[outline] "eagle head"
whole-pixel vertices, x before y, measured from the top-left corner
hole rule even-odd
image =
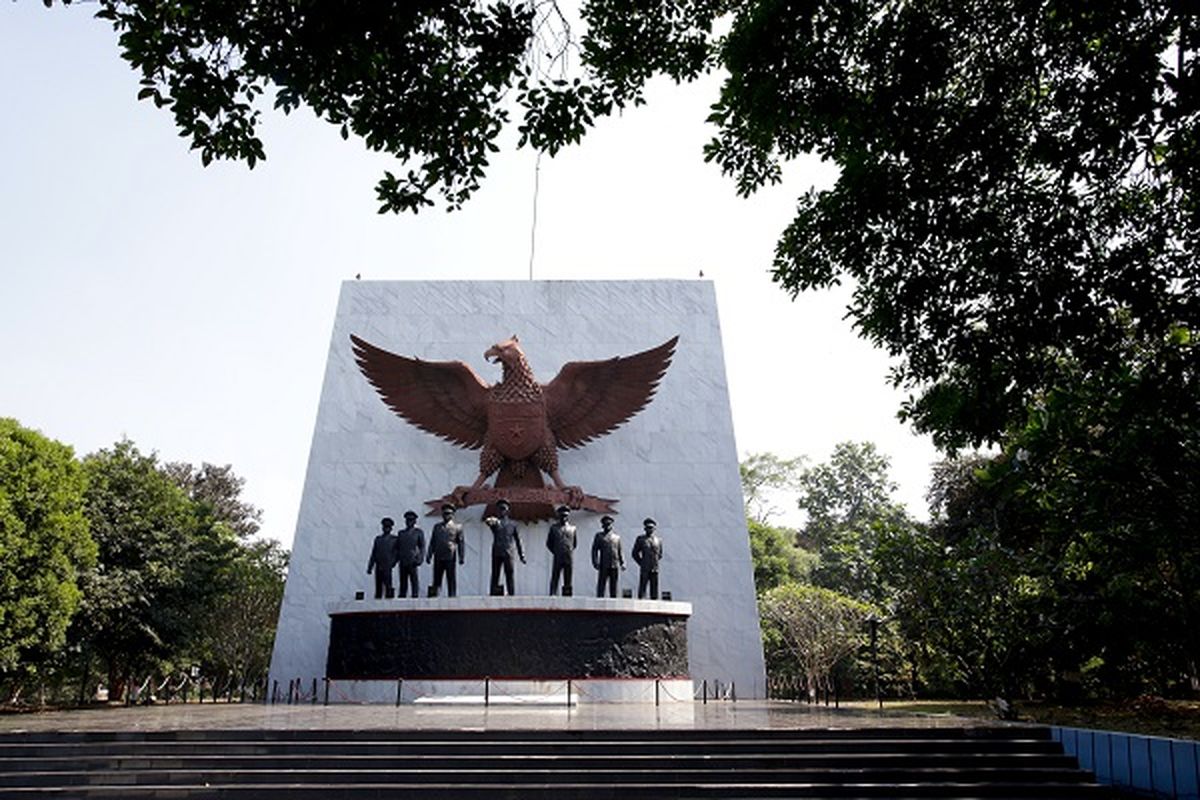
[[[518,338],[516,334],[508,339],[493,345],[484,353],[484,358],[491,363],[500,363],[510,366],[515,366],[520,362],[523,352],[520,347]]]

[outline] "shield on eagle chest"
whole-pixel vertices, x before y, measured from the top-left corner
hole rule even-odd
[[[532,456],[545,441],[546,412],[543,401],[510,403],[492,401],[488,408],[488,429],[490,442],[504,457],[514,460],[521,460]]]

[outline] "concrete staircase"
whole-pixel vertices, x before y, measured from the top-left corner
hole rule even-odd
[[[102,798],[428,798],[505,798],[573,800],[663,798],[1093,798],[1113,796],[1099,786],[1039,727],[993,727],[985,728],[882,728],[821,730],[495,731],[202,730],[143,733],[0,733],[0,798],[59,797]]]

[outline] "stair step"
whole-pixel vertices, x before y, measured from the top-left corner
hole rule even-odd
[[[561,798],[565,800],[630,800],[634,798],[791,798],[967,798],[1021,798],[1025,800],[1056,798],[1098,798],[1108,796],[1103,788],[1087,783],[1050,783],[1033,786],[1017,783],[971,783],[866,785],[849,783],[775,783],[771,784],[725,783],[602,784],[581,782],[547,785],[540,783],[516,783],[503,786],[456,782],[415,785],[390,783],[305,785],[296,783],[217,785],[202,787],[182,787],[162,785],[119,786],[81,786],[0,790],[0,799],[41,795],[98,798],[186,798],[190,799],[286,797],[290,800],[305,800],[420,797],[436,799],[460,797],[521,798]]]
[[[132,750],[127,753],[102,756],[0,758],[0,772],[75,770],[81,767],[89,769],[197,769],[211,765],[229,769],[254,769],[269,765],[284,769],[318,765],[324,769],[402,769],[416,765],[430,769],[472,769],[483,765],[512,764],[533,768],[549,762],[562,771],[662,763],[663,756],[641,754],[569,756],[538,754],[488,756],[466,755],[330,755],[315,759],[310,756],[278,753],[251,755],[198,754],[185,757],[174,755],[148,755]],[[669,757],[673,766],[701,765],[713,769],[738,769],[784,765],[796,768],[828,766],[842,764],[849,767],[887,767],[901,765],[912,768],[966,767],[1013,768],[1036,767],[1064,769],[1075,768],[1075,760],[1065,755],[1035,754],[846,754],[800,755],[777,753],[773,754],[674,754]]]
[[[673,800],[687,798],[990,798],[1097,798],[1110,796],[1041,728],[1017,726],[968,729],[765,730],[552,731],[220,730],[209,731],[0,734],[0,798],[184,798],[188,800],[259,798],[341,800],[412,798],[517,798],[537,800]]]

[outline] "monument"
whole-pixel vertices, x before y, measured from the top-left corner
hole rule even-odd
[[[353,282],[342,285],[271,668],[272,678],[280,683],[329,676],[340,685],[332,699],[391,701],[397,679],[404,679],[414,697],[425,691],[455,691],[453,683],[507,675],[545,680],[575,677],[624,686],[628,677],[671,678],[677,694],[701,679],[736,685],[739,697],[762,696],[765,674],[713,286],[705,281],[462,282]],[[602,513],[616,517],[617,530],[634,532],[645,517],[662,520],[673,541],[656,574],[672,600],[546,596],[546,579],[554,570],[555,550],[527,545],[546,539],[558,505],[566,505],[581,535],[599,530]],[[458,506],[462,533],[456,597],[353,600],[373,581],[361,568],[383,518],[422,502],[436,515],[448,504]],[[513,596],[491,596],[493,533],[484,522],[508,496],[528,563],[515,565]],[[430,366],[457,363],[456,375],[413,410],[388,382],[399,368],[405,385],[428,378]],[[517,368],[524,370],[518,402],[499,410],[485,403]],[[618,575],[621,592],[638,589],[637,570]],[[633,700],[627,693],[595,691],[591,696]],[[598,630],[610,639],[606,649],[592,650]]]

